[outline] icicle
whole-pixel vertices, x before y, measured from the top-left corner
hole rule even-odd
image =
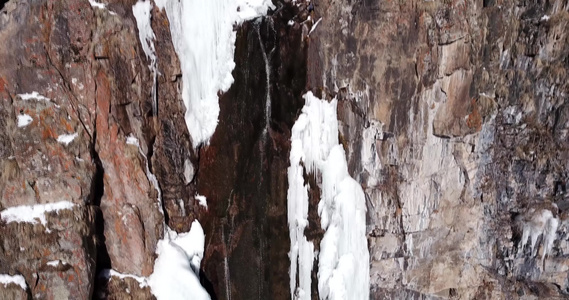
[[[307,241],[304,231],[308,224],[308,188],[304,183],[304,169],[321,179],[320,186],[322,194],[318,207],[322,228],[326,230],[320,245],[318,280],[319,296],[323,299],[369,299],[369,255],[365,230],[366,212],[365,195],[360,185],[349,176],[344,151],[338,140],[338,123],[336,113],[337,100],[329,102],[317,98],[308,92],[304,97],[306,101],[301,114],[292,129],[290,158],[291,164],[288,170],[289,189],[287,194],[288,204],[288,219],[291,242],[291,250],[289,254],[291,260],[290,279],[290,288],[293,299],[311,299],[310,291],[312,266],[314,258],[314,249],[312,243]],[[297,273],[299,280],[297,284]]]
[[[253,19],[266,13],[267,9],[273,7],[270,0],[256,1],[252,4],[245,0],[220,0],[198,1],[156,0],[156,4],[160,9],[164,8],[168,16],[173,43],[181,65],[182,75],[182,96],[186,109],[185,121],[195,147],[208,142],[214,132],[217,125],[219,112],[218,93],[227,92],[234,80],[231,73],[235,66],[234,57],[236,34],[234,30],[234,25],[238,25],[247,20]]]
[[[157,60],[153,40],[155,39],[155,35],[151,26],[151,12],[152,6],[150,1],[143,1],[139,0],[132,8],[134,16],[136,20],[139,33],[139,37],[144,53],[150,61],[149,69],[152,73],[153,78],[152,95],[152,109],[153,115],[157,115],[157,68],[156,64]]]

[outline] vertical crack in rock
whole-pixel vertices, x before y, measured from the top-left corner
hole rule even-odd
[[[227,249],[229,244],[230,244],[230,239],[226,238],[225,231],[226,224],[222,223],[221,231],[222,239],[224,246],[224,252],[225,254],[223,259],[224,271],[225,283],[224,281],[226,299],[231,300],[231,279],[229,269],[228,257],[228,253]],[[231,232],[229,236],[231,237]],[[231,226],[230,225],[230,230],[231,230]]]
[[[80,102],[76,95],[70,87],[68,81],[61,71],[53,62],[50,51],[44,46],[44,50],[46,54],[46,58],[49,65],[56,71],[60,78],[65,88],[66,93],[71,96],[70,102],[72,110],[77,116],[77,118],[85,131],[89,136],[94,143],[95,139],[93,137],[94,129],[92,133],[85,124],[78,106]],[[96,83],[95,85],[95,92],[96,90]]]
[[[96,244],[97,248],[95,274],[99,274],[103,269],[112,269],[110,258],[107,249],[104,233],[104,216],[100,208],[101,200],[104,194],[104,171],[102,163],[96,150],[95,149],[95,142],[93,142],[91,149],[91,153],[96,169],[95,173],[93,177],[89,199],[90,204],[96,206],[95,231]],[[96,141],[96,131],[94,131],[93,137]]]

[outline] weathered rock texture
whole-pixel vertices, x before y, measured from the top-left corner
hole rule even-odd
[[[368,235],[371,263],[372,299],[512,299],[561,298],[569,296],[569,246],[566,235],[569,200],[565,194],[567,188],[569,109],[566,103],[569,62],[569,5],[566,1],[462,0],[440,1],[319,0],[310,14],[304,1],[274,0],[277,10],[237,28],[235,83],[220,99],[221,112],[217,129],[208,146],[193,148],[184,120],[179,63],[174,51],[166,15],[155,8],[151,11],[158,63],[158,112],[152,112],[152,74],[140,43],[131,7],[136,1],[109,0],[105,9],[92,7],[87,0],[12,0],[0,11],[0,210],[15,206],[70,201],[77,205],[71,210],[47,214],[47,224],[0,223],[0,274],[23,274],[29,290],[0,287],[0,296],[42,299],[151,299],[150,290],[130,278],[105,280],[96,276],[102,268],[143,277],[152,273],[155,247],[166,225],[183,233],[197,217],[207,233],[201,280],[214,299],[290,299],[288,283],[289,246],[286,210],[287,173],[291,128],[303,103],[301,95],[310,90],[324,98],[339,98],[340,139],[346,149],[351,175],[362,184],[368,198]],[[312,188],[307,236],[317,247],[322,235],[316,210],[319,194],[313,177],[307,176]],[[37,92],[51,100],[24,100],[19,94]],[[56,140],[61,134],[79,134],[68,146]],[[20,113],[34,118],[27,127],[16,126]],[[197,205],[195,194],[207,196],[208,209]],[[126,143],[128,137],[137,138],[140,146]],[[56,259],[66,263],[55,266],[47,263]],[[314,21],[322,20],[308,37]],[[554,236],[550,248],[546,237]]]
[[[567,175],[567,98],[568,5],[565,1],[329,1],[317,1],[316,18],[323,17],[322,22],[311,36],[311,51],[318,53],[315,65],[321,68],[308,68],[315,81],[309,86],[339,96],[339,117],[343,123],[340,131],[348,151],[350,171],[364,187],[368,196],[368,230],[371,265],[372,294],[374,299],[445,298],[476,299],[498,299],[565,297],[569,291],[565,212],[567,208],[565,195]],[[524,225],[545,209],[552,212],[559,220],[553,249],[545,254],[545,236],[539,239],[534,253],[521,242]],[[534,228],[548,226],[534,220]]]
[[[179,124],[179,136],[174,143],[164,137],[171,135],[168,121],[183,124],[181,103],[177,100],[175,56],[169,37],[158,34],[158,42],[165,40],[169,47],[162,47],[161,108],[167,117],[161,119],[151,113],[151,76],[137,37],[136,25],[130,8],[135,1],[109,3],[106,9],[93,8],[88,1],[9,1],[1,14],[0,34],[2,38],[0,79],[2,96],[0,137],[1,193],[0,208],[24,204],[47,203],[65,200],[78,204],[72,212],[62,212],[48,219],[49,233],[40,225],[10,223],[1,226],[0,272],[24,274],[34,298],[61,299],[70,298],[89,299],[93,293],[96,271],[111,267],[119,272],[146,277],[152,272],[156,242],[162,237],[164,220],[157,192],[150,181],[147,172],[148,160],[161,156],[164,151],[175,151],[190,155],[188,135]],[[165,201],[181,195],[172,195],[169,188],[178,185],[180,180],[164,180],[164,174],[156,173],[167,191],[164,196]],[[183,164],[183,157],[171,157],[159,163],[161,168],[176,168]],[[26,127],[16,127],[17,114],[29,114],[34,121]],[[17,94],[37,92],[51,101],[24,100]],[[77,133],[77,137],[67,145],[56,142],[59,135]],[[58,259],[68,263],[64,268],[45,267],[45,262]],[[128,135],[139,138],[141,149],[125,142]],[[166,17],[157,13],[157,21]]]

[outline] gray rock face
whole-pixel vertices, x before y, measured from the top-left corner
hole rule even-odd
[[[130,1],[107,1],[104,9],[91,6],[88,1],[43,1],[11,0],[0,11],[0,185],[0,214],[15,206],[72,202],[73,208],[44,214],[45,222],[23,223],[0,221],[0,274],[23,275],[28,289],[0,284],[0,298],[67,299],[151,299],[150,289],[130,277],[97,277],[103,268],[144,278],[152,273],[157,241],[162,237],[164,225],[184,233],[196,217],[204,225],[206,244],[201,280],[215,299],[288,299],[289,237],[286,221],[287,173],[291,128],[303,104],[302,95],[309,90],[323,98],[338,97],[339,137],[348,155],[349,172],[366,190],[372,299],[522,299],[565,298],[569,296],[568,189],[569,77],[569,4],[563,1],[482,0],[422,1],[318,0],[312,13],[304,1],[274,0],[277,8],[266,17],[237,28],[235,83],[220,99],[219,125],[209,145],[194,149],[183,118],[185,109],[180,97],[181,74],[164,11],[151,10],[158,68],[157,110],[153,111],[153,78],[140,43]],[[306,176],[311,186],[309,222],[305,235],[318,246],[323,234],[317,212],[319,193],[314,177]],[[195,194],[207,195],[208,210],[196,204]],[[314,271],[313,298],[318,298]],[[136,137],[139,147],[125,141]]]
[[[373,294],[375,299],[392,298],[493,298],[497,299],[559,297],[569,292],[565,212],[566,208],[567,148],[565,113],[567,90],[567,4],[562,1],[447,1],[443,3],[432,1],[318,1],[315,19],[322,17],[322,23],[311,36],[313,51],[319,54],[313,63],[322,66],[320,70],[309,68],[315,75],[322,74],[322,79],[312,83],[312,88],[321,88],[340,99],[341,133],[348,151],[351,172],[365,188],[368,197],[368,228]]]

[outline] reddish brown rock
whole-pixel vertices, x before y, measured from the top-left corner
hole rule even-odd
[[[218,129],[207,147],[191,145],[184,119],[185,108],[180,98],[181,73],[164,12],[151,10],[158,66],[158,111],[152,111],[152,75],[140,44],[131,6],[137,1],[104,1],[106,9],[93,8],[86,0],[43,1],[11,0],[0,13],[0,183],[0,211],[13,206],[70,201],[76,204],[73,210],[48,215],[47,229],[39,224],[0,223],[0,273],[22,274],[28,283],[30,297],[43,299],[90,298],[94,293],[96,272],[108,268],[145,277],[152,272],[156,242],[162,237],[165,224],[182,233],[197,217],[207,233],[201,280],[216,299],[289,299],[288,274],[288,228],[286,222],[286,172],[291,128],[302,105],[301,95],[309,90],[324,98],[339,98],[340,139],[348,156],[350,174],[363,185],[367,195],[372,299],[395,298],[469,298],[484,299],[551,298],[567,296],[567,181],[569,109],[564,100],[567,94],[568,12],[564,1],[463,0],[441,1],[317,1],[312,13],[302,1],[276,1],[277,11],[260,21],[246,23],[237,30],[235,84],[220,99],[221,110]],[[545,203],[560,222],[551,251],[544,256],[545,247],[539,239],[535,256],[521,241],[520,230],[514,220],[533,220],[517,216]],[[99,283],[96,295],[112,299],[149,298],[149,289],[128,278]],[[318,192],[311,192],[308,236],[317,246],[321,235],[317,212]],[[34,92],[51,100],[24,100],[17,95]],[[17,127],[17,117],[26,113],[33,119],[29,126]],[[11,286],[0,297],[28,297]],[[61,134],[78,134],[68,145],[56,141]],[[195,204],[196,193],[207,196],[208,209]],[[125,143],[129,136],[137,138],[140,147]],[[263,47],[269,61],[270,75],[266,73]],[[308,38],[307,33],[321,16],[321,22]],[[267,94],[272,106],[267,118]],[[316,295],[316,269],[312,295]]]

